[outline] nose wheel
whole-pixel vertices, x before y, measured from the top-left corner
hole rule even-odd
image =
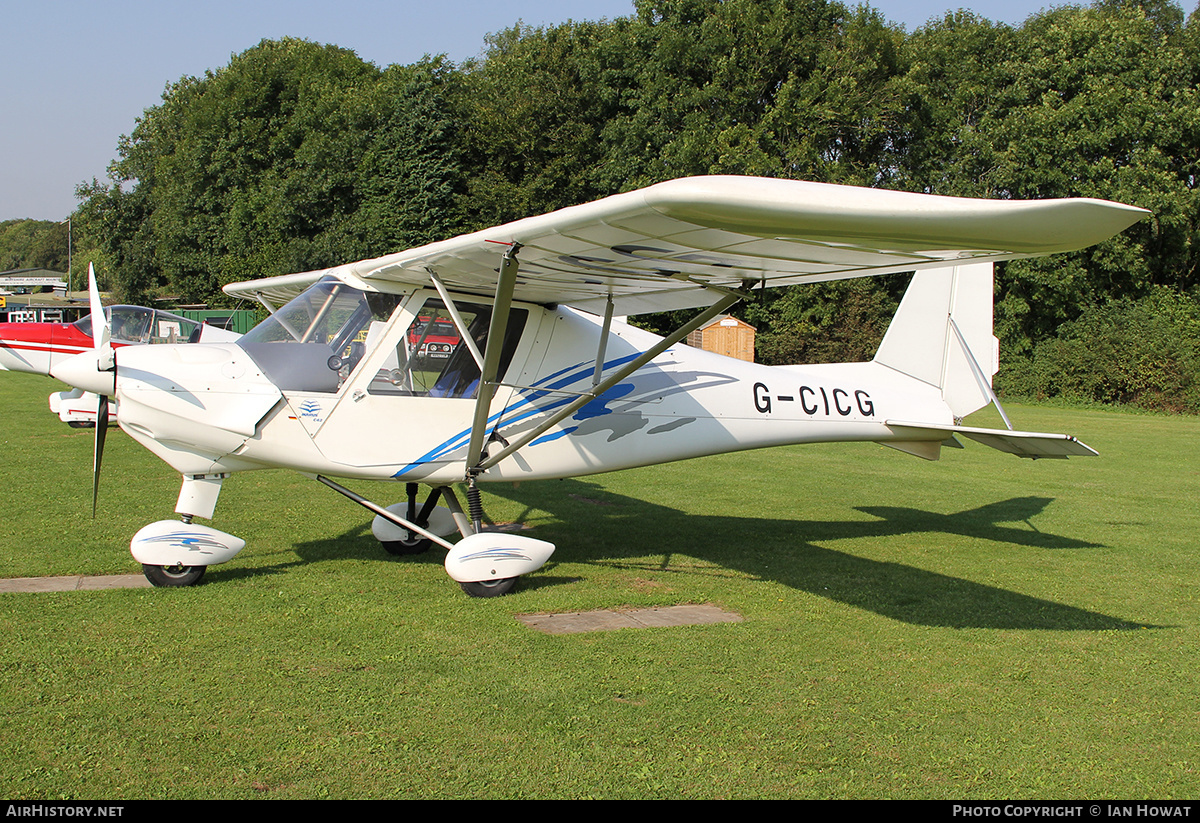
[[[201,580],[208,566],[228,562],[244,547],[245,542],[241,539],[208,526],[187,521],[161,520],[143,527],[131,540],[130,549],[135,560],[141,563],[146,578],[156,587],[178,587],[195,585]]]
[[[506,578],[474,582],[460,582],[461,589],[468,595],[472,597],[482,598],[499,597],[509,593],[515,589],[519,577]]]
[[[154,587],[178,587],[196,585],[205,574],[207,566],[186,566],[182,565],[162,566],[143,564],[144,575]]]

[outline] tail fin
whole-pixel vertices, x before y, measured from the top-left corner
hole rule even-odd
[[[938,388],[955,418],[955,425],[925,422],[884,421],[896,438],[878,442],[928,460],[937,460],[942,445],[958,445],[953,436],[960,435],[1002,451],[1030,459],[1096,455],[1096,451],[1067,435],[1015,431],[991,387],[991,379],[998,369],[998,342],[993,335],[993,280],[992,263],[967,265],[916,273],[873,361]],[[963,427],[961,418],[993,402],[1008,430]]]
[[[949,268],[920,271],[915,274],[875,356],[874,361],[938,388],[955,417],[960,419],[995,400],[991,388],[992,377],[998,369],[998,341],[993,335],[993,272],[991,263],[973,263]]]

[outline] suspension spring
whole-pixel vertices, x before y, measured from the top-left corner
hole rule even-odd
[[[477,533],[482,530],[483,511],[480,494],[473,475],[468,480],[467,496],[468,502],[469,516]]]

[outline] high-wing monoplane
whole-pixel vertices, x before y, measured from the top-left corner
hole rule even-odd
[[[73,323],[39,322],[0,322],[0,370],[26,372],[53,376],[57,365],[78,354],[93,351],[95,344],[92,332],[93,317],[90,313]],[[110,334],[112,347],[163,343],[226,342],[237,339],[238,335],[216,327],[157,309],[128,305],[114,305],[103,308],[103,316]],[[96,425],[99,401],[95,394],[77,388],[71,391],[52,393],[49,399],[50,409],[69,425],[80,427]],[[89,265],[89,278],[94,280],[94,272]],[[115,408],[109,418],[115,420]]]
[[[442,546],[448,574],[474,596],[501,595],[548,560],[555,547],[546,541],[484,529],[478,486],[486,482],[569,477],[774,445],[844,441],[878,442],[931,461],[961,437],[1025,458],[1062,458],[1095,454],[1071,436],[1014,430],[1001,408],[1004,430],[963,426],[964,416],[997,400],[990,385],[999,357],[992,331],[992,263],[1079,249],[1106,239],[1144,217],[1145,210],[1101,200],[996,201],[955,198],[791,181],[730,177],[702,177],[677,180],[374,259],[228,286],[228,294],[258,299],[273,314],[235,344],[140,347],[78,357],[70,382],[121,402],[121,428],[182,474],[176,520],[157,521],[137,532],[130,550],[156,585],[192,585],[210,565],[229,561],[245,542],[195,520],[212,520],[222,485],[234,472],[283,467],[302,472],[373,511],[375,536],[394,554]],[[758,289],[907,271],[916,272],[875,357],[870,362],[772,367],[739,361],[680,344],[687,335]],[[624,315],[690,308],[702,310],[666,338],[621,322]],[[403,501],[384,508],[341,486],[334,477],[397,481],[406,485]],[[435,359],[427,343],[435,336],[455,343]]]

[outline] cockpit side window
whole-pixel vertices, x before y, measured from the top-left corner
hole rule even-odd
[[[130,343],[148,343],[154,312],[150,309],[132,306],[113,306],[110,313],[111,339],[115,341]]]
[[[368,392],[374,395],[399,395],[444,398],[474,398],[478,389],[480,369],[469,346],[465,344],[449,311],[441,300],[431,299],[425,302],[369,386]],[[488,305],[455,301],[455,307],[479,353],[486,351],[488,334],[493,308]],[[512,308],[506,329],[498,373],[502,378],[512,359],[528,317],[528,310]]]
[[[201,323],[171,313],[134,306],[116,305],[103,308],[110,325],[110,339],[120,343],[175,343],[192,342],[198,335]],[[74,323],[75,328],[92,337],[92,318],[89,313]]]
[[[149,341],[151,343],[177,343],[190,342],[194,334],[199,328],[200,324],[179,316],[160,311],[155,311]]]
[[[155,312],[151,309],[135,306],[117,305],[104,307],[104,312],[110,327],[110,339],[123,343],[142,343],[149,342],[149,333],[152,325],[151,321]],[[89,313],[72,324],[80,331],[92,337],[92,318]]]

